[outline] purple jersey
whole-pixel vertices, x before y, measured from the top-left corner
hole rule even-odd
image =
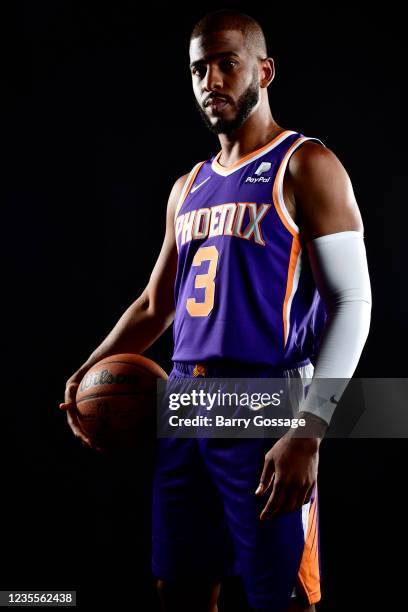
[[[174,324],[174,344],[173,361],[201,362],[221,358],[288,368],[294,367],[315,356],[327,314],[314,282],[306,252],[302,249],[298,228],[285,207],[282,190],[284,173],[292,153],[306,140],[322,141],[287,130],[261,148],[247,155],[226,169],[217,162],[221,152],[193,168],[185,183],[175,214],[175,228],[178,253],[178,263],[175,287],[176,314]]]

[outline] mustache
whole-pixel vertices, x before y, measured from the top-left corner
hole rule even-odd
[[[207,107],[210,102],[215,98],[224,100],[227,102],[232,103],[232,101],[230,97],[226,95],[215,93],[210,93],[204,101],[203,106]]]

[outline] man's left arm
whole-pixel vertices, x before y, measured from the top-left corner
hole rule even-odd
[[[260,519],[272,518],[275,514],[293,511],[309,500],[317,479],[319,445],[326,431],[336,404],[355,370],[368,335],[371,311],[371,292],[364,241],[363,224],[348,174],[336,156],[327,147],[308,141],[292,155],[285,177],[284,196],[296,211],[296,222],[300,228],[301,240],[306,246],[316,285],[325,304],[328,315],[318,350],[313,377],[306,397],[301,406],[298,416],[304,418],[310,437],[300,437],[289,431],[267,453],[257,495],[270,494]],[[334,394],[336,402],[331,401]]]

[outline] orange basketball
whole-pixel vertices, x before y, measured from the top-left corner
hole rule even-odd
[[[167,374],[157,363],[141,355],[126,353],[109,356],[96,363],[86,374],[79,385],[76,397],[80,426],[90,439],[93,445],[103,450],[128,449],[135,447],[143,435],[154,422],[156,411],[157,379],[167,379]]]

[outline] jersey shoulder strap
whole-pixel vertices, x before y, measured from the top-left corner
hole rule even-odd
[[[309,137],[297,132],[297,136],[288,147],[281,160],[277,169],[272,190],[273,200],[275,207],[282,222],[291,234],[295,236],[299,235],[300,230],[297,224],[295,223],[285,205],[283,193],[283,185],[285,172],[290,159],[294,152],[306,141],[315,141],[325,147],[324,143],[319,139],[315,137]]]
[[[201,168],[207,160],[205,160],[196,164],[189,173],[185,182],[178,201],[174,217],[174,223],[182,206],[186,198],[197,175]]]

